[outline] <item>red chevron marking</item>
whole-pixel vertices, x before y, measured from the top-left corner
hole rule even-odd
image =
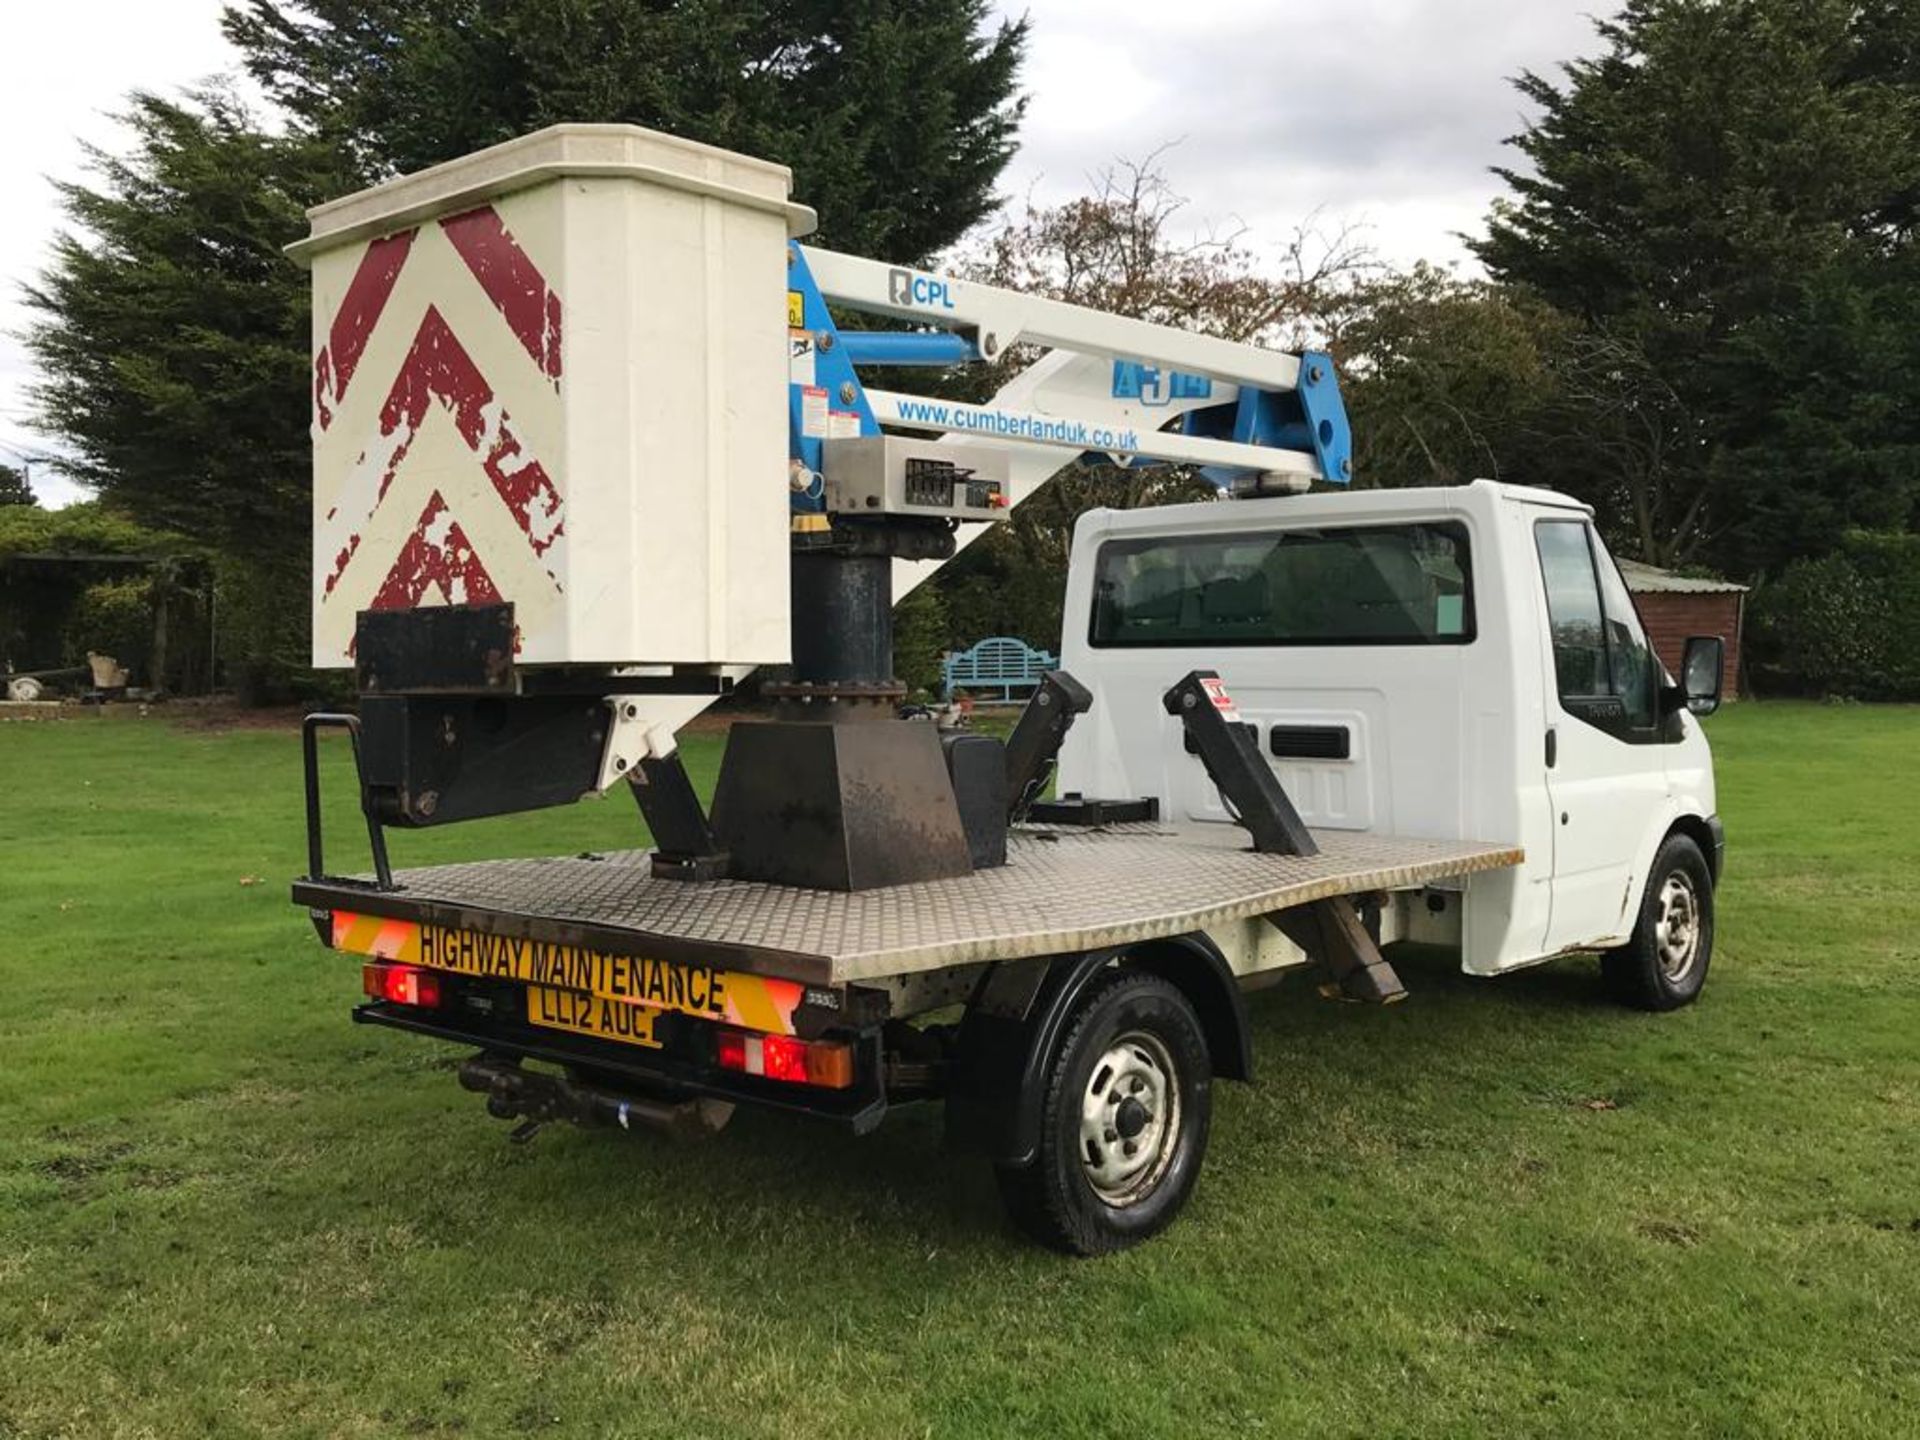
[[[427,413],[429,402],[438,399],[451,413],[458,433],[475,454],[537,555],[544,555],[564,533],[562,497],[539,461],[524,449],[489,385],[436,308],[430,305],[380,413],[381,451],[375,458],[365,451],[356,463],[356,470],[374,463],[382,467],[367,513],[369,519],[383,501]],[[356,531],[338,553],[324,591],[330,595],[361,541]],[[558,576],[548,570],[558,587]]]
[[[443,231],[535,363],[557,385],[562,372],[561,301],[490,205],[441,220]]]
[[[435,489],[410,538],[369,606],[377,611],[415,608],[431,588],[448,604],[500,604],[502,596],[459,524],[453,519],[441,493]]]
[[[315,412],[322,430],[332,422],[330,403],[342,398],[408,256],[416,231],[408,230],[373,241],[366,250],[329,329],[329,340],[315,360]]]

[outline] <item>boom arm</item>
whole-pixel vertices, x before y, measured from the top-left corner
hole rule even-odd
[[[1222,489],[1303,490],[1315,480],[1344,484],[1352,478],[1351,434],[1330,358],[1321,353],[1286,354],[941,274],[899,267],[790,242],[788,252],[790,503],[796,530],[827,523],[823,455],[828,440],[904,431],[928,436],[960,466],[989,453],[1005,461],[1007,505],[1018,505],[1061,468],[1084,456],[1123,465],[1189,463]],[[1017,346],[1045,351],[982,405],[863,385],[858,372],[864,366],[947,368],[999,360]],[[612,729],[600,778],[602,789],[645,754],[670,754],[673,733],[709,703],[699,696],[636,697]],[[898,559],[893,562],[893,596],[901,597],[940,568],[943,559]],[[925,329],[876,331],[841,330],[829,307],[911,322]],[[984,531],[982,525],[961,525],[954,536],[955,552]]]
[[[1237,482],[1271,490],[1303,490],[1315,479],[1344,484],[1351,478],[1351,436],[1331,361],[1321,354],[1290,355],[966,280],[792,244],[789,254],[791,448],[797,480],[793,509],[803,513],[825,508],[818,476],[822,440],[830,436],[905,431],[930,434],[959,461],[987,446],[1008,458],[1010,504],[1017,505],[1066,464],[1084,455],[1120,464],[1190,463],[1223,489]],[[950,367],[998,360],[1016,346],[1046,350],[984,404],[966,404],[902,391],[867,389],[856,372],[861,365]],[[915,331],[841,331],[829,305],[928,326]],[[896,597],[932,574],[942,561],[901,561],[895,568]],[[981,533],[978,527],[962,527],[959,546]]]

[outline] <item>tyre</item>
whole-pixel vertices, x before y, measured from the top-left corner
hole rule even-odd
[[[1071,1254],[1094,1255],[1123,1249],[1156,1233],[1174,1220],[1195,1187],[1206,1146],[1210,1122],[1211,1066],[1203,1030],[1190,1004],[1175,986],[1152,974],[1119,970],[1092,982],[1041,1075],[1041,1128],[1036,1159],[1024,1167],[1001,1167],[997,1173],[1004,1204],[1017,1226],[1042,1243]]]
[[[1602,974],[1611,995],[1621,1003],[1651,1011],[1669,1011],[1694,1001],[1706,981],[1714,937],[1713,874],[1698,843],[1684,834],[1673,834],[1662,845],[1651,868],[1633,934],[1627,945],[1602,955]]]

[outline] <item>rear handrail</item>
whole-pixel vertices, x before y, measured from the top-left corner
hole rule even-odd
[[[309,874],[309,881],[340,880],[325,873],[317,737],[321,729],[344,729],[349,735],[363,814],[366,820],[378,891],[395,891],[382,825],[375,814],[365,777],[361,750],[359,717],[350,714],[318,712],[303,717],[302,736]]]

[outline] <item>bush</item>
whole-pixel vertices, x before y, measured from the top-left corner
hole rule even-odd
[[[1756,592],[1750,607],[1747,642],[1750,668],[1761,690],[1875,700],[1920,700],[1920,535],[1853,531],[1834,554],[1792,563],[1778,580]]]
[[[112,656],[133,675],[133,683],[144,685],[153,683],[147,672],[152,645],[154,613],[145,576],[137,574],[99,581],[84,589],[65,626],[64,660],[71,665],[85,664],[89,651]]]
[[[352,696],[351,672],[311,670],[310,585],[306,564],[264,559],[220,558],[216,571],[219,618],[218,648],[225,683],[242,705],[255,706],[300,702],[330,705]]]
[[[916,696],[937,694],[941,683],[941,659],[948,648],[949,622],[945,600],[932,585],[923,583],[895,606],[895,672],[911,693]]]

